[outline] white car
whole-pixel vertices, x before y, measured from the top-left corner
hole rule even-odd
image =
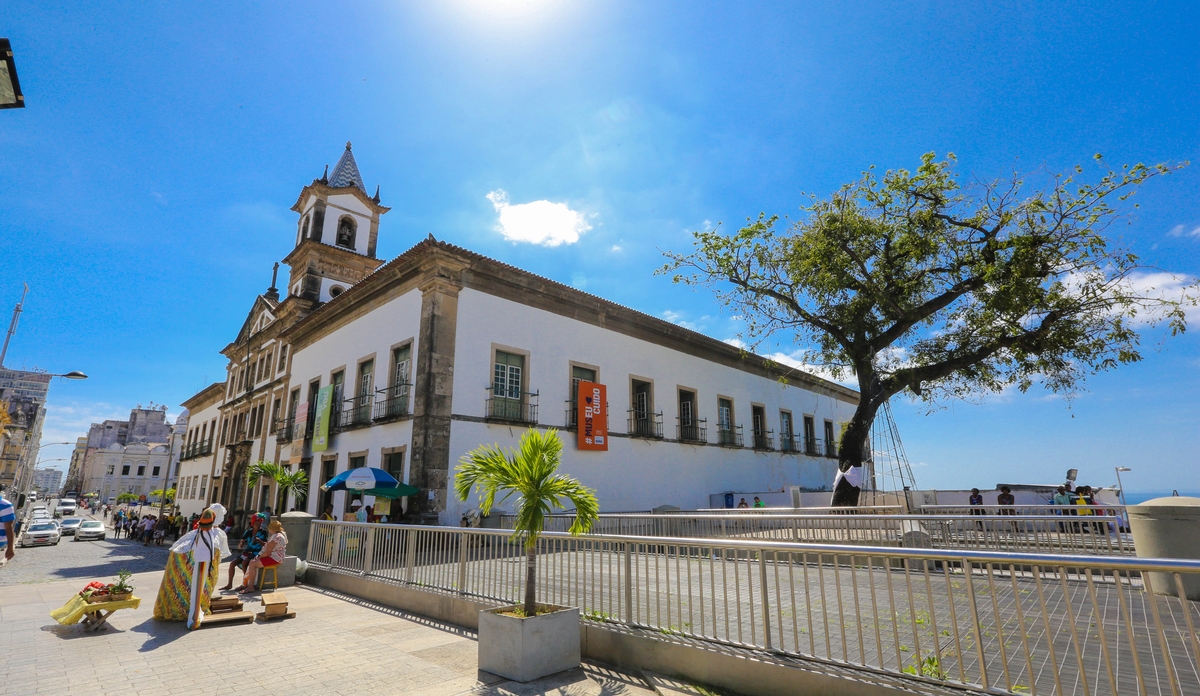
[[[77,503],[74,499],[67,498],[60,500],[56,506],[55,512],[61,516],[67,516],[74,515],[77,509]]]
[[[91,540],[93,539],[106,540],[106,529],[103,523],[97,520],[83,520],[75,531],[75,541]]]
[[[22,531],[19,544],[22,547],[42,545],[57,545],[61,538],[58,526],[50,522],[35,522],[28,525],[26,529]]]

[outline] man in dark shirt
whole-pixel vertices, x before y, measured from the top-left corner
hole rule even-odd
[[[219,589],[226,591],[232,590],[235,570],[239,568],[245,569],[254,558],[256,558],[268,539],[265,527],[265,517],[261,512],[252,516],[250,520],[250,525],[242,537],[242,552],[230,562],[227,585]]]

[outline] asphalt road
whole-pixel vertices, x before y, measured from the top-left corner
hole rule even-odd
[[[162,547],[148,546],[124,539],[114,540],[109,529],[109,538],[103,541],[75,542],[73,536],[64,536],[58,545],[22,548],[17,546],[15,557],[0,568],[0,586],[35,584],[63,580],[79,579],[80,587],[93,580],[111,581],[121,569],[135,573],[164,570],[170,546],[165,543]],[[88,519],[92,516],[85,513],[79,516]],[[46,506],[53,512],[51,503]],[[104,519],[99,515],[95,519]]]

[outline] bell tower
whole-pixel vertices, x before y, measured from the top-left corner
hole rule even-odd
[[[303,188],[292,210],[299,215],[295,247],[283,261],[289,268],[287,294],[316,302],[327,302],[367,276],[383,263],[376,258],[379,219],[391,209],[381,205],[378,185],[373,197],[368,195],[352,151],[352,143],[348,142],[331,174],[327,165],[323,176]]]

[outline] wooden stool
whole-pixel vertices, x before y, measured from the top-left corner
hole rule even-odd
[[[259,589],[264,590],[267,583],[266,576],[269,571],[272,576],[271,582],[273,590],[278,590],[277,573],[278,566],[263,566],[259,572]]]

